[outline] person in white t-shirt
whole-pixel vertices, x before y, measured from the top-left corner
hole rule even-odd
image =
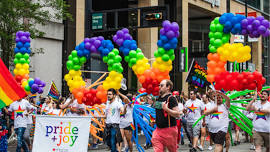
[[[253,120],[253,129],[254,131],[253,136],[256,150],[255,148],[255,151],[257,152],[261,152],[262,150],[262,148],[263,144],[266,148],[266,152],[269,152],[270,150],[270,102],[267,101],[269,97],[269,92],[265,90],[261,92],[261,100],[259,100],[256,102],[255,102],[257,98],[257,92],[256,92],[253,100],[248,104],[247,109],[249,111],[255,111],[256,116]]]
[[[47,115],[49,110],[49,105],[52,101],[51,97],[47,96],[49,97],[46,97],[45,101],[42,105],[41,112],[42,115]]]
[[[14,126],[15,132],[17,135],[17,147],[16,152],[21,152],[21,149],[22,147],[25,152],[29,152],[28,147],[24,139],[23,138],[24,133],[27,127],[27,123],[28,119],[27,116],[28,116],[30,112],[31,114],[32,106],[28,101],[24,99],[20,99],[20,100],[13,102],[10,106],[8,110],[10,112],[15,112],[14,115]]]
[[[60,105],[59,104],[60,109],[62,109],[69,108],[69,109],[66,114],[66,116],[80,116],[85,115],[86,111],[86,108],[84,104],[78,104],[77,99],[74,98],[73,94],[71,94],[69,98],[68,97],[64,104]]]
[[[105,112],[106,118],[106,126],[105,130],[106,138],[105,140],[108,146],[110,147],[111,151],[112,152],[120,151],[120,146],[116,143],[120,143],[122,142],[122,138],[121,133],[119,128],[120,120],[120,112],[124,112],[124,108],[122,103],[115,99],[117,95],[116,90],[111,88],[112,89],[108,89],[107,94],[108,102],[107,100],[106,109],[106,114]],[[116,147],[117,144],[117,149]]]
[[[187,126],[187,132],[188,130],[190,137],[191,135],[192,143],[192,149],[189,151],[193,152],[198,150],[196,150],[197,146],[197,144],[199,137],[202,124],[204,127],[205,125],[205,118],[203,118],[203,122],[199,122],[194,128],[192,127],[195,122],[201,117],[201,115],[204,111],[204,103],[200,100],[196,98],[196,94],[195,91],[190,91],[190,98],[187,102],[186,100],[184,112],[186,114]]]
[[[220,92],[216,92],[216,96],[217,104],[213,106],[212,107],[211,109],[207,110],[206,110],[204,114],[207,115],[211,114],[210,121],[209,119],[208,127],[210,134],[211,138],[215,144],[215,152],[222,152],[223,150],[223,145],[225,141],[227,132],[228,130],[229,121],[228,114],[229,116],[230,101],[229,97],[224,94]],[[223,99],[225,99],[225,103],[223,105]]]

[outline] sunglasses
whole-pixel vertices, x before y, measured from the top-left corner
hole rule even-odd
[[[106,94],[109,95],[114,95],[112,94]]]

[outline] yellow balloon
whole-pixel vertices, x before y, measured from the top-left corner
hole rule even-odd
[[[15,68],[20,69],[22,68],[22,64],[17,64],[16,63]]]
[[[25,70],[21,68],[18,72],[20,74],[18,75],[22,75],[26,74],[26,70]]]
[[[70,70],[69,73],[71,76],[75,76],[76,74],[75,70]]]
[[[18,75],[18,70],[16,69],[13,70],[14,74],[14,75]]]
[[[22,86],[24,87],[29,84],[26,82],[28,81],[23,81],[25,82],[22,82]]]
[[[26,71],[27,70],[29,69],[29,65],[25,63],[24,65],[23,63],[22,69],[23,67]]]

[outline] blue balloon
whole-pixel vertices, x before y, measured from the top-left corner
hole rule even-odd
[[[79,46],[77,45],[75,48],[75,50],[79,51],[77,50],[79,50]]]
[[[225,15],[222,15],[219,19],[220,24],[225,24],[227,20]]]
[[[236,33],[237,35],[237,31],[234,27],[231,31],[231,33],[235,35]]]
[[[30,47],[30,43],[28,42],[27,41],[24,45],[25,48],[29,48]]]
[[[123,52],[124,56],[130,55],[129,54],[129,52],[130,50],[126,48],[122,50],[124,51]]]
[[[34,83],[34,80],[31,80],[31,82],[30,80],[28,84],[31,88]]]
[[[26,53],[30,54],[31,53],[31,49],[27,49]]]
[[[176,44],[178,43],[178,42],[177,38],[176,37],[170,40],[170,44],[173,44],[171,45]]]
[[[170,44],[171,43],[168,43],[164,44],[164,49],[167,50],[171,49],[172,48]]]
[[[16,47],[15,49],[14,47],[14,52],[15,54],[21,51]]]
[[[22,42],[18,42],[17,44],[16,42],[16,47],[20,48],[23,47],[23,43]]]
[[[80,51],[81,50],[82,50],[86,49],[84,47],[84,42],[82,42],[79,46]]]
[[[234,29],[235,28],[237,32],[241,31],[241,25],[242,24],[238,23],[234,25]]]
[[[35,94],[37,92],[31,88],[30,92],[33,94]]]
[[[168,42],[168,38],[164,35],[161,35],[160,38],[163,43],[164,43]]]
[[[83,55],[85,56],[89,55],[87,56],[90,56],[90,51],[86,49],[83,50]]]
[[[233,13],[226,13],[227,15],[226,16],[227,20],[231,20],[234,15]]]
[[[23,48],[20,48],[20,51],[22,54],[27,53],[27,49],[25,47],[21,47]]]
[[[133,43],[133,44],[130,45],[130,50],[137,50],[137,45]]]
[[[122,46],[119,47],[120,53],[121,51],[122,53],[125,48]]]
[[[161,40],[158,40],[157,45],[160,47],[162,47],[163,44]]]
[[[107,56],[109,53],[110,52],[109,49],[105,48],[104,50],[103,48],[102,54],[105,56]]]
[[[238,19],[235,15],[233,18],[232,16],[231,23],[233,25],[234,25],[238,23]]]
[[[110,44],[108,44],[107,48],[111,51],[114,47],[112,43]]]
[[[130,40],[126,40],[123,42],[123,46],[127,48],[130,46],[131,42]]]
[[[84,52],[80,50],[78,50],[77,53],[78,56],[81,57],[84,55]]]
[[[225,29],[224,27],[223,32],[227,34],[228,33],[230,33],[230,29],[226,28]]]
[[[230,21],[227,21],[224,26],[224,28],[231,29],[232,27],[232,25]]]

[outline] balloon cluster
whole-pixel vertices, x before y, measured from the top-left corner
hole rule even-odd
[[[209,39],[210,44],[209,45],[209,49],[211,53],[216,53],[217,48],[223,45],[224,44],[229,42],[230,38],[230,34],[226,34],[223,32],[224,28],[224,24],[223,26],[219,21],[219,17],[217,17],[211,22],[210,26],[210,30],[209,35],[208,34],[210,41]]]
[[[113,50],[114,46],[112,43],[112,41],[108,40],[103,40],[101,43],[101,45],[98,49],[99,53],[100,51],[101,56],[106,56]]]
[[[167,20],[162,23],[163,28],[160,31],[160,39],[157,43],[158,47],[161,47],[165,49],[166,50],[175,49],[177,46],[178,41],[177,38],[179,35],[179,25],[175,22],[171,22]]]
[[[123,72],[123,68],[121,64],[122,58],[119,54],[119,51],[115,48],[105,56],[103,56],[103,61],[108,64],[108,71],[115,71],[121,73]]]
[[[119,47],[119,49],[126,57],[128,55],[130,50],[137,50],[137,45],[135,40],[125,40],[123,43],[123,45]]]
[[[80,44],[80,45],[75,47],[75,50],[77,50],[79,55],[83,56],[87,56],[88,58],[90,57],[90,53],[98,53],[98,49],[101,45],[101,44],[104,39],[102,36],[98,36],[100,37],[85,38],[83,42],[81,43]],[[84,52],[81,55],[80,51]]]
[[[225,67],[224,67],[226,63],[226,62],[220,60],[220,57],[218,53],[213,53],[215,54],[209,53],[207,57],[209,61],[208,60],[207,67],[207,81],[212,83],[213,82],[215,81],[215,75],[217,75],[225,71]]]
[[[96,97],[97,91],[98,90],[92,89],[85,89],[84,91],[84,95],[82,99],[82,103],[86,104],[84,105],[88,105],[92,106],[96,104],[101,104],[101,100],[100,99]]]
[[[31,54],[30,45],[31,40],[30,37],[30,33],[28,32],[18,31],[16,34],[16,40],[15,38],[16,44],[16,48],[14,49],[15,57],[14,61],[15,69],[13,70],[15,77],[16,82],[21,85],[28,94],[31,92],[32,94],[39,93],[39,94],[43,93],[43,88],[44,88],[46,84],[38,78],[32,79],[31,77],[29,80],[29,74],[30,52]]]
[[[250,46],[243,46],[243,44],[241,43],[237,43],[231,44],[227,43],[217,49],[217,52],[220,56],[220,60],[225,62],[226,61],[235,62],[236,60],[238,64],[239,63],[245,62],[251,59],[251,50]]]
[[[219,19],[220,24],[224,25],[224,27],[223,32],[226,33],[231,33],[235,35],[236,34],[241,34],[242,32],[241,21],[247,18],[243,15],[237,14],[235,15],[231,13],[224,13]]]
[[[129,34],[129,30],[126,28],[121,29],[123,30],[118,30],[116,34],[116,35],[113,36],[113,41],[120,47],[122,46],[125,40],[131,40],[133,39],[131,35]],[[122,52],[122,49],[121,50]]]
[[[45,87],[46,83],[38,78],[33,79],[31,78],[27,80],[26,79],[22,80],[22,85],[27,92],[32,92],[30,93],[35,94],[37,93],[42,94],[43,92],[43,88]]]
[[[263,85],[266,81],[266,80],[262,75],[262,74],[256,71],[252,73],[248,72],[244,72],[240,73],[238,72],[234,72],[230,73],[226,71],[227,72],[223,72],[215,76],[216,85],[215,83],[215,89],[220,90],[222,89],[226,91],[231,91],[236,90],[238,91],[247,89],[251,90],[255,90],[257,88],[258,92],[259,91],[261,90]]]
[[[78,54],[79,51],[74,50],[70,53],[72,54],[68,56],[68,60],[66,64],[67,65],[67,69],[70,70],[74,70],[78,71],[81,67],[86,61],[86,57],[85,56],[81,56],[81,58]]]
[[[106,77],[105,81],[103,83],[103,88],[106,90],[111,89],[109,88],[120,89],[121,87],[121,83],[123,76],[122,74],[114,71],[112,71],[110,72],[108,77]]]
[[[174,51],[175,50],[171,49],[167,51],[166,52],[164,48],[158,48],[158,50],[154,52],[155,59],[156,58],[162,57],[161,58],[162,60],[166,62],[170,60],[173,61],[175,58]]]
[[[267,19],[266,21],[263,16],[262,16],[255,17],[247,17],[246,19],[242,20],[241,24],[242,28],[242,34],[244,35],[248,35],[252,38],[257,38],[261,36],[262,35],[264,37],[268,37],[270,34],[270,29],[269,31],[270,23]]]

